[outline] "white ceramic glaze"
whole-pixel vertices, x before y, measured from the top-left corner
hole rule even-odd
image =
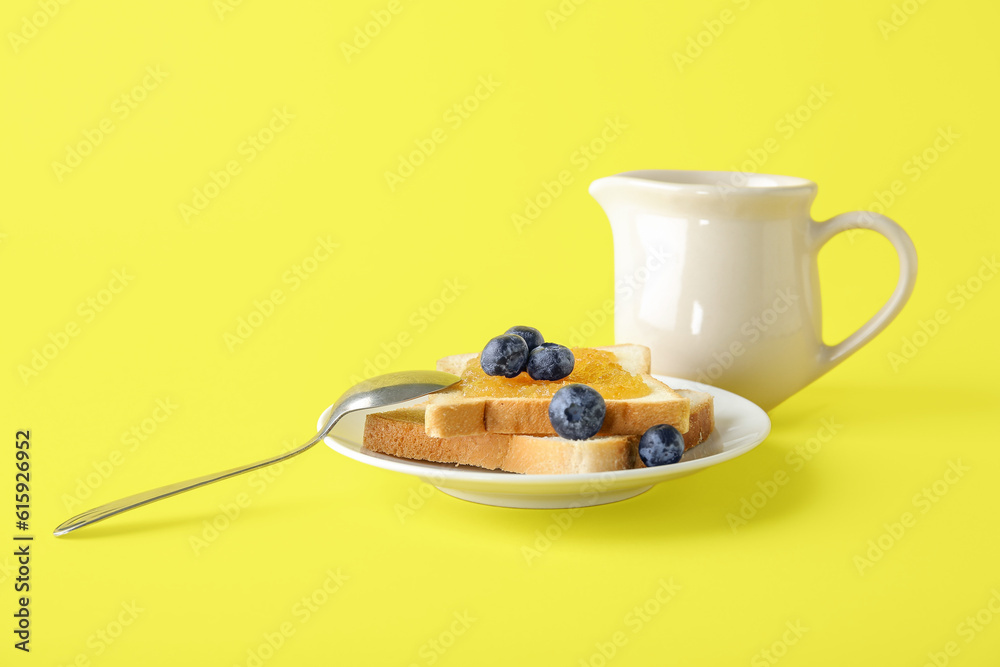
[[[889,218],[872,212],[847,212],[824,222],[813,221],[809,212],[818,187],[811,181],[793,177],[725,172],[645,170],[629,172],[593,181],[589,191],[605,210],[613,229],[615,273],[615,338],[617,343],[638,343],[651,347],[653,371],[696,380],[729,389],[769,410],[828,371],[882,331],[901,310],[913,290],[917,267],[916,252],[908,235]],[[823,344],[817,258],[821,246],[838,233],[850,229],[870,229],[887,237],[899,256],[899,282],[886,304],[861,328],[836,346]]]
[[[765,412],[748,400],[724,390],[677,378],[659,376],[670,387],[700,389],[714,395],[716,429],[706,441],[686,452],[681,462],[668,466],[612,472],[562,475],[523,475],[492,471],[472,467],[408,460],[368,451],[361,446],[365,412],[353,413],[343,418],[325,440],[332,449],[352,459],[369,465],[415,476],[454,497],[483,504],[516,508],[567,508],[606,504],[640,495],[657,483],[682,477],[733,458],[754,448],[766,438],[770,430],[770,422]],[[318,424],[325,424],[330,408],[319,417]]]

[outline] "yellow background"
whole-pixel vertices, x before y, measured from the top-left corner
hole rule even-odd
[[[764,1],[563,3],[565,22],[552,19],[560,2],[466,3],[401,0],[390,22],[348,61],[343,48],[388,2],[242,2],[223,12],[217,3],[70,2],[49,17],[31,18],[56,3],[18,0],[3,5],[1,269],[3,326],[4,542],[11,544],[14,432],[31,428],[33,465],[33,650],[27,657],[12,648],[12,558],[2,556],[3,664],[244,665],[284,623],[294,631],[263,664],[601,664],[600,644],[626,637],[607,664],[772,664],[759,652],[774,649],[783,665],[922,664],[954,640],[952,665],[989,665],[1000,652],[1000,619],[969,636],[959,627],[999,590],[996,340],[999,284],[987,281],[959,309],[952,291],[971,280],[996,250],[997,6],[987,2]],[[814,218],[867,207],[898,178],[906,189],[886,211],[912,235],[921,263],[912,302],[883,335],[825,377],[772,412],[773,435],[747,456],[618,504],[587,509],[563,530],[558,512],[487,508],[430,492],[417,480],[368,467],[318,447],[271,478],[233,480],[140,510],[62,540],[47,534],[72,513],[140,490],[262,458],[310,437],[318,415],[370,362],[391,370],[430,367],[438,356],[474,350],[511,324],[530,323],[558,342],[597,322],[587,344],[610,344],[614,334],[600,307],[613,293],[610,228],[585,187],[594,178],[636,168],[737,169],[772,136],[780,146],[758,170],[810,178],[820,184]],[[898,268],[888,242],[864,232],[835,239],[820,256],[828,343],[850,334],[889,296]],[[530,225],[518,231],[511,219],[565,168],[574,180]],[[384,176],[438,127],[447,139],[393,191]],[[780,470],[789,479],[746,524],[733,531],[727,518]],[[180,210],[231,160],[241,169],[199,214],[186,221]],[[917,520],[862,574],[856,561],[906,510]],[[275,289],[285,300],[239,345],[225,339]],[[61,180],[53,166],[104,122],[114,129]],[[969,469],[925,514],[913,500],[958,461]],[[959,136],[915,181],[905,167],[947,128]],[[611,120],[628,125],[606,150],[583,165],[574,154]],[[790,137],[777,125],[806,102],[814,85],[832,94]],[[240,144],[267,127],[276,108],[294,116],[251,161]],[[476,90],[481,77],[499,84],[457,128],[444,115]],[[786,456],[820,436],[824,418],[836,421],[837,433],[798,471]],[[74,322],[80,328],[35,376],[18,370]],[[287,273],[313,254],[320,237],[339,247],[295,288]],[[940,308],[948,318],[901,366],[890,361]],[[682,588],[636,631],[633,608],[653,600],[662,579]],[[304,619],[298,604],[338,571],[350,578]],[[240,515],[197,552],[192,543],[226,507],[243,500]],[[149,67],[166,74],[124,118],[121,97],[141,85]],[[457,612],[476,619],[442,654],[427,643],[448,635]],[[133,602],[143,611],[109,644],[101,640]],[[523,553],[547,530],[558,537],[530,564]],[[691,63],[677,65],[691,38],[705,44]],[[132,279],[116,294],[102,292],[123,268]],[[158,398],[178,406],[161,422],[153,421]],[[460,286],[454,302],[438,307],[448,280]],[[149,434],[133,449],[122,435],[145,426]],[[808,630],[792,645],[780,646],[796,622]],[[91,315],[86,300],[111,300]]]

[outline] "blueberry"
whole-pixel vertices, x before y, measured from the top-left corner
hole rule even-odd
[[[583,440],[595,435],[603,425],[606,410],[604,398],[591,387],[581,384],[570,384],[558,390],[551,399],[549,406],[549,416],[552,426],[561,437],[574,440]]]
[[[574,356],[570,349],[564,346],[550,343],[543,343],[529,353],[527,372],[533,380],[555,381],[560,380],[571,374],[575,364]]]
[[[515,377],[525,370],[528,358],[528,347],[524,339],[518,335],[505,334],[491,339],[484,348],[480,356],[480,364],[483,370],[487,375],[496,376],[502,375],[508,378]]]
[[[529,352],[540,345],[544,343],[544,339],[541,333],[536,329],[532,327],[522,326],[515,326],[507,330],[504,334],[512,334],[520,336],[524,339],[528,347]]]
[[[682,457],[685,447],[683,436],[675,427],[665,424],[660,424],[649,428],[641,437],[638,449],[639,457],[647,467],[652,467],[677,463]]]

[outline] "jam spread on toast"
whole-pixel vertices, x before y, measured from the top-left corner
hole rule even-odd
[[[500,398],[516,397],[527,398],[550,398],[557,391],[567,385],[576,383],[585,384],[596,390],[606,399],[627,399],[643,397],[652,392],[640,376],[633,375],[622,368],[614,354],[607,351],[590,348],[572,348],[575,364],[570,375],[559,381],[535,381],[525,371],[513,378],[485,375],[477,357],[469,361],[462,373],[460,386],[464,396]]]

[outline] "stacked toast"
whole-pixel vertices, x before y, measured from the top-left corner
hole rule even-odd
[[[525,371],[513,377],[484,375],[479,355],[472,353],[441,358],[436,369],[460,376],[460,383],[432,395],[423,404],[366,416],[364,447],[371,451],[409,459],[459,464],[523,474],[563,474],[601,472],[645,467],[640,452],[640,438],[654,427],[669,426],[685,451],[706,440],[715,427],[712,395],[694,390],[674,390],[650,375],[650,351],[636,344],[594,348],[573,348],[576,362],[570,375],[558,381],[535,380]],[[594,435],[579,440],[560,436],[549,415],[553,396],[567,385],[588,384],[602,396],[604,407],[603,421]]]

